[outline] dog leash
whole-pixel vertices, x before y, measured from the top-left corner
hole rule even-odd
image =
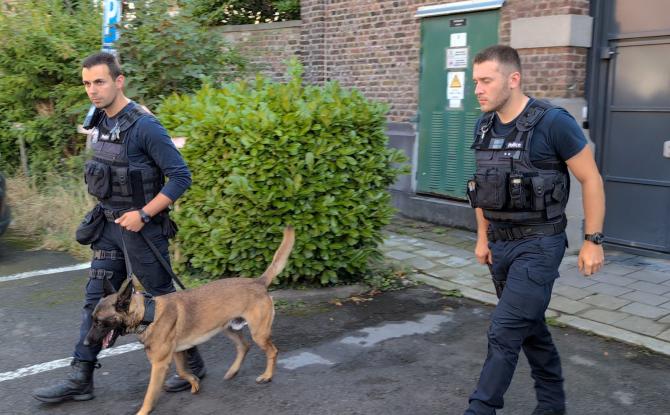
[[[158,260],[161,265],[164,269],[171,277],[174,281],[182,290],[186,289],[184,285],[171,269],[156,247],[144,233],[140,230],[139,232]],[[131,279],[134,274],[132,268],[127,251],[125,240],[123,236],[124,230],[120,225],[119,230],[121,238],[124,257],[127,273],[127,278]]]
[[[140,230],[139,232],[158,260],[164,269],[171,277],[174,281],[182,290],[186,289],[184,285],[174,273],[170,266],[160,253],[156,247],[146,235]]]

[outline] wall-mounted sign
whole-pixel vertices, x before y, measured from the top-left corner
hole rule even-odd
[[[467,33],[463,32],[464,33],[452,33],[450,36],[450,47],[465,47],[467,44]]]
[[[469,49],[466,47],[461,47],[457,48],[446,48],[446,69],[462,68],[466,68],[468,65],[468,61]]]
[[[467,23],[467,19],[465,18],[459,18],[455,19],[450,19],[449,24],[450,22],[450,27],[461,27],[466,25]]]
[[[447,100],[460,100],[464,99],[465,75],[465,71],[456,71],[452,72],[447,72]]]

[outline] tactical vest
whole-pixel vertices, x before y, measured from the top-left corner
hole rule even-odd
[[[482,208],[485,217],[488,221],[515,224],[537,224],[554,223],[562,221],[569,194],[569,176],[566,163],[558,159],[530,162],[530,147],[534,129],[538,122],[554,107],[549,103],[532,99],[522,114],[517,118],[514,129],[507,136],[494,136],[492,128],[495,112],[487,113],[482,118],[475,142],[471,147],[475,150],[477,167],[474,177],[467,184],[467,193],[471,206]]]
[[[91,132],[91,145],[93,152],[93,157],[85,163],[85,179],[89,193],[97,198],[104,208],[116,210],[131,209],[138,209],[144,206],[158,194],[164,183],[164,176],[158,167],[149,165],[130,167],[127,152],[129,138],[127,132],[141,117],[152,117],[138,105],[131,102],[132,107],[126,110],[118,117],[116,125],[110,130],[105,129],[104,115]]]

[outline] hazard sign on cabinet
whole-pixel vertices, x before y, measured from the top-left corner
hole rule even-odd
[[[460,100],[464,99],[465,83],[465,71],[453,71],[451,72],[447,72],[447,100]]]

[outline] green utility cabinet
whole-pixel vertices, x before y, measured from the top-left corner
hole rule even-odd
[[[465,183],[475,170],[474,152],[470,149],[473,139],[474,126],[481,113],[474,92],[474,85],[472,81],[472,59],[477,52],[498,42],[499,10],[488,10],[469,13],[452,14],[423,18],[421,22],[421,61],[419,95],[419,141],[416,189],[418,193],[431,194],[454,199],[465,199]]]

